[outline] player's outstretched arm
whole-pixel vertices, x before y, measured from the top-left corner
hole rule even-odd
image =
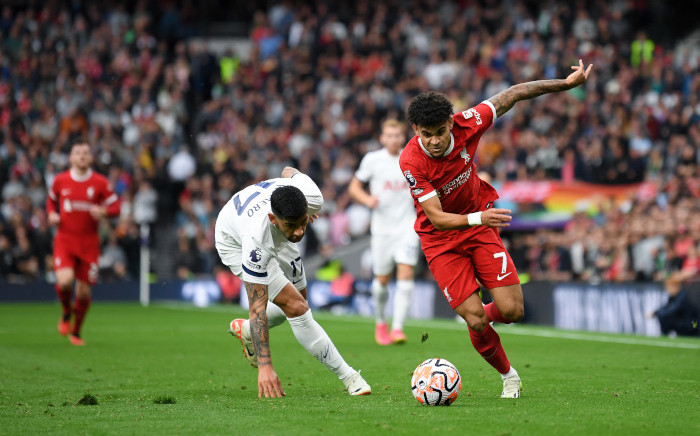
[[[259,398],[280,397],[285,395],[279,379],[272,365],[269,344],[269,328],[266,311],[268,295],[267,285],[247,282],[244,282],[248,296],[250,309],[250,315],[249,320],[251,337],[257,358],[258,364],[258,378]]]
[[[377,206],[378,202],[377,197],[373,196],[369,193],[363,189],[362,183],[357,177],[353,177],[348,187],[348,193],[353,200],[368,207],[368,208],[373,209]]]
[[[592,64],[585,68],[582,60],[579,60],[579,65],[570,67],[575,71],[565,79],[544,80],[532,81],[514,85],[489,99],[494,106],[498,117],[504,114],[513,107],[514,104],[519,101],[533,98],[544,94],[563,91],[574,88],[585,82],[590,74],[593,65]]]

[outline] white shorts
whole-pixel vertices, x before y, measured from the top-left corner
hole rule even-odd
[[[276,258],[270,259],[267,270],[268,276],[268,300],[273,301],[285,286],[290,282],[299,291],[305,289],[307,285],[305,274],[299,251],[291,245],[287,245],[277,254]],[[229,267],[232,272],[241,279],[243,278],[242,261],[242,248],[239,242],[230,237],[217,232],[215,236],[215,245],[223,264]]]
[[[418,261],[419,245],[419,237],[415,232],[411,231],[399,236],[393,235],[371,235],[371,247],[373,267],[373,273],[376,275],[390,275],[396,264],[404,264],[415,267]]]

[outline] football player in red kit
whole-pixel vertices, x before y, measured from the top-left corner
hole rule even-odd
[[[507,323],[520,321],[524,313],[523,294],[515,267],[500,238],[498,228],[508,226],[511,219],[510,210],[493,208],[493,203],[498,197],[494,188],[479,178],[473,160],[480,137],[498,117],[510,110],[517,101],[533,98],[543,94],[568,90],[586,82],[592,66],[585,67],[580,60],[578,66],[572,66],[574,72],[565,79],[533,81],[515,85],[470,109],[454,114],[452,104],[444,95],[436,92],[422,93],[412,100],[407,111],[407,117],[416,135],[409,142],[400,156],[400,166],[409,184],[417,212],[417,216],[414,228],[420,237],[421,245],[432,272],[443,294],[452,307],[467,323],[472,344],[482,357],[500,373],[504,383],[501,398],[519,398],[522,386],[520,377],[510,364],[497,333],[490,325],[492,321]],[[489,290],[495,302],[483,306],[478,294],[479,282]]]
[[[98,234],[98,223],[101,218],[117,216],[120,211],[120,203],[118,197],[112,190],[106,178],[91,169],[92,153],[88,144],[79,142],[72,146],[69,157],[70,169],[56,175],[49,192],[46,204],[49,223],[58,227],[54,240],[54,268],[57,280],[56,291],[62,306],[63,313],[58,324],[58,332],[64,336],[68,335],[72,344],[78,346],[86,344],[80,336],[81,327],[91,300],[91,286],[96,283],[98,274],[98,259],[100,252],[100,242]],[[71,305],[74,280],[76,293],[75,307]],[[74,321],[72,329],[69,322],[74,314]]]

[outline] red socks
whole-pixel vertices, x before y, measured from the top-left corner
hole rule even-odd
[[[64,290],[60,289],[58,285],[55,286],[57,296],[58,296],[60,302],[61,302],[63,314],[64,318],[71,315],[72,310],[71,306],[72,288],[68,290]]]
[[[85,315],[89,308],[91,302],[91,298],[89,297],[85,299],[76,298],[75,306],[74,311],[75,315],[73,331],[72,334],[79,336],[81,327],[84,320]]]
[[[498,310],[494,302],[492,302],[484,306],[484,310],[487,316],[489,321],[497,322],[510,325],[511,321],[504,317]]]
[[[481,332],[477,332],[469,328],[469,333],[471,341],[474,347],[484,359],[500,373],[505,374],[509,371],[510,367],[509,361],[501,344],[500,338],[496,331],[489,325]]]

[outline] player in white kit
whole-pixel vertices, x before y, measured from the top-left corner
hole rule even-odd
[[[245,355],[252,365],[258,367],[259,397],[279,397],[285,395],[280,381],[272,366],[269,342],[269,328],[280,324],[288,319],[295,337],[306,350],[342,380],[351,396],[371,394],[371,389],[359,373],[346,363],[324,330],[314,319],[306,301],[306,280],[300,254],[296,243],[303,238],[308,223],[316,217],[324,202],[321,191],[309,177],[293,168],[285,167],[280,178],[267,180],[247,187],[233,196],[220,212],[216,222],[215,235],[216,248],[223,263],[244,282],[250,305],[250,320],[236,319],[230,322],[229,331],[241,341]]]
[[[404,125],[396,120],[388,120],[383,123],[379,140],[384,147],[380,150],[369,152],[362,160],[359,167],[350,183],[348,191],[353,200],[372,209],[371,226],[371,249],[374,279],[371,285],[376,317],[375,338],[380,345],[406,342],[403,326],[409,309],[414,285],[414,269],[418,259],[419,239],[413,228],[416,217],[415,209],[406,179],[399,167],[399,158],[402,147],[406,143]],[[395,265],[397,282],[394,298],[392,328],[389,334],[385,313],[388,296],[388,284]],[[362,188],[364,183],[369,183],[369,193]]]

